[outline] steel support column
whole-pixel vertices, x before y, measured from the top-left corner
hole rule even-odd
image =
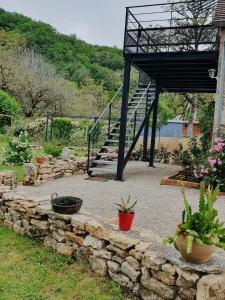
[[[155,142],[156,138],[157,122],[158,108],[158,104],[160,92],[158,88],[159,87],[156,87],[156,91],[154,103],[153,117],[152,126],[151,143],[150,152],[149,167],[154,167],[154,158]]]
[[[118,179],[116,180],[123,180],[124,162],[125,147],[126,137],[126,130],[127,116],[128,100],[129,94],[130,78],[130,74],[131,64],[129,60],[125,59],[124,73],[123,84],[123,88],[122,103],[121,108],[120,127],[119,146],[118,153],[117,174],[116,178]]]
[[[145,161],[149,160],[148,159],[147,157],[148,147],[148,142],[149,130],[150,114],[147,113],[147,118],[144,130],[144,134],[143,147],[143,156],[142,160]]]

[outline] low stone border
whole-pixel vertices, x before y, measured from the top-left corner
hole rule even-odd
[[[150,300],[174,299],[179,300],[191,300],[195,299],[200,300],[224,299],[225,291],[225,273],[222,273],[225,267],[225,259],[216,263],[216,268],[213,266],[201,265],[197,266],[183,263],[182,268],[176,263],[179,261],[170,254],[172,248],[164,253],[153,245],[133,238],[109,228],[98,221],[83,213],[71,215],[62,215],[53,212],[49,203],[50,196],[44,197],[26,197],[24,194],[12,192],[3,192],[0,198],[0,214],[5,226],[15,231],[17,234],[24,235],[40,239],[46,245],[51,247],[59,253],[71,257],[78,259],[86,260],[96,274],[103,277],[108,276],[114,281],[132,293],[137,299]],[[210,274],[208,273],[220,273],[221,274]],[[193,271],[184,270],[189,269]]]
[[[87,166],[87,159],[79,159],[72,157],[66,160],[60,159],[56,159],[51,156],[47,156],[43,164],[33,163],[24,163],[24,185],[32,185],[39,186],[43,182],[49,180],[55,180],[62,177],[67,176],[71,176],[77,174],[84,174],[86,170]]]
[[[199,189],[200,188],[200,184],[198,183],[187,181],[171,179],[170,177],[174,176],[172,175],[168,176],[166,176],[161,178],[160,185],[164,185],[179,186],[183,186],[189,188]]]

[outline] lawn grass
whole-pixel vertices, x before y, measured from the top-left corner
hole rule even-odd
[[[53,250],[38,243],[26,237],[18,236],[13,232],[0,225],[0,300],[59,300],[63,299],[70,300],[120,300],[125,299],[122,295],[119,287],[110,281],[96,278],[86,265],[73,261],[70,259],[54,253]]]

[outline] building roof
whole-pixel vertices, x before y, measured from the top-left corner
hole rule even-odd
[[[213,24],[216,26],[221,27],[225,27],[225,0],[218,0],[218,1],[215,12],[213,20]]]

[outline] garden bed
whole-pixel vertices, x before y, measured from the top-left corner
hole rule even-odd
[[[180,171],[175,173],[168,176],[162,177],[160,183],[160,185],[178,186],[180,187],[182,186],[186,188],[200,189],[200,184],[199,182],[189,181],[185,179],[184,172],[185,174],[184,170],[182,170]],[[225,192],[219,192],[220,197],[221,196],[225,196]]]
[[[200,185],[200,183],[198,182],[188,181],[190,180],[185,179],[184,172],[183,170],[180,171],[175,173],[168,176],[162,177],[161,180],[160,184],[163,185],[179,186],[183,186],[188,188],[192,188],[199,189]]]

